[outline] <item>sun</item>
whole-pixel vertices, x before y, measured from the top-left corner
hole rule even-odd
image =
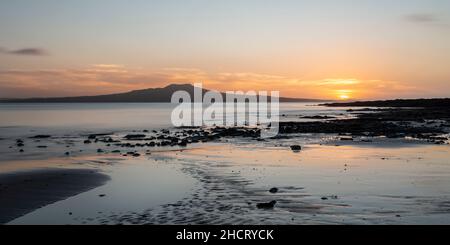
[[[347,100],[351,98],[350,97],[349,95],[341,94],[340,96],[339,94],[339,99],[343,100]]]
[[[351,99],[352,96],[351,96],[353,92],[354,91],[346,89],[344,90],[335,90],[334,92],[338,99],[339,98],[341,100],[347,100]]]

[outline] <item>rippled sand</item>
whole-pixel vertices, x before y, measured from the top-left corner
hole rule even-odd
[[[450,147],[446,145],[439,146],[390,141],[352,144],[328,140],[313,141],[309,138],[293,138],[291,139],[253,143],[237,140],[230,142],[195,144],[186,149],[155,149],[148,155],[135,158],[104,154],[59,159],[65,167],[73,165],[98,169],[112,178],[106,185],[36,210],[10,223],[13,224],[226,224],[450,224],[450,192]],[[258,209],[255,204],[273,201],[278,201],[273,210]],[[304,145],[303,150],[297,153],[290,150],[289,146],[296,143]],[[277,193],[268,192],[273,187],[279,188]],[[48,213],[56,214],[49,219]]]

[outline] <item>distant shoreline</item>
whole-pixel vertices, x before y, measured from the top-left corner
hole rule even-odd
[[[345,102],[327,103],[322,105],[330,107],[450,107],[450,98],[434,98],[430,99],[407,99],[385,100],[367,101]]]
[[[10,99],[0,99],[0,103],[171,103],[172,96],[175,92],[184,91],[188,93],[192,99],[194,97],[195,91],[197,88],[190,84],[185,84],[181,85],[177,84],[173,84],[162,88],[155,88],[131,91],[130,92],[106,95],[88,96],[64,97],[40,98]],[[279,102],[284,103],[288,102],[293,103],[312,102],[329,102],[330,100],[299,98],[294,98],[278,97]],[[203,95],[211,90],[201,89]],[[226,98],[226,93],[218,92],[224,98]],[[271,101],[271,97],[269,95],[266,100]],[[248,97],[243,96],[238,98],[244,99]],[[260,98],[256,96],[258,100]]]

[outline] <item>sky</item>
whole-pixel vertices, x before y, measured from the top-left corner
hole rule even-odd
[[[202,82],[204,87],[224,91],[233,90],[280,91],[281,96],[330,99],[373,99],[450,97],[450,0],[215,0],[38,0],[0,0],[0,98],[70,96],[103,94],[163,86],[173,83],[187,83]]]

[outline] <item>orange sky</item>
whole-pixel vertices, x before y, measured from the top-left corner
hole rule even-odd
[[[342,0],[296,1],[254,0],[238,1],[176,0],[154,1],[135,0],[132,5],[126,1],[110,0],[106,6],[101,0],[61,1],[53,0],[28,1],[18,0],[2,3],[0,13],[0,98],[93,95],[165,86],[171,83],[203,83],[205,88],[221,90],[250,90],[279,91],[282,97],[334,99],[382,99],[387,98],[450,97],[450,2],[437,0],[376,0]]]

